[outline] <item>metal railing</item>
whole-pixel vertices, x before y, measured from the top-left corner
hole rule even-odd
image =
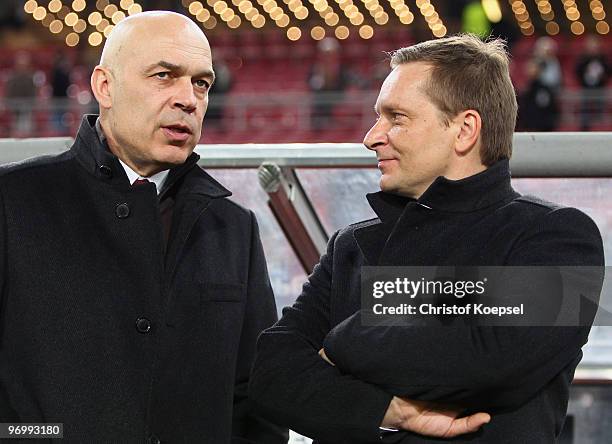
[[[513,155],[511,161],[513,177],[612,177],[612,132],[555,132],[553,133],[515,133]],[[256,168],[265,162],[271,162],[283,167],[337,168],[346,167],[376,167],[376,155],[365,148],[361,143],[287,143],[285,144],[198,144],[195,151],[201,156],[200,165],[209,168]],[[67,137],[60,138],[0,139],[0,163],[15,162],[32,156],[58,153],[67,150],[74,139]]]

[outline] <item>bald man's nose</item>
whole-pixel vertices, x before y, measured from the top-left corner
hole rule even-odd
[[[194,86],[191,81],[191,79],[181,79],[177,83],[177,87],[173,101],[173,106],[174,106],[190,114],[196,110],[198,101],[195,91]]]

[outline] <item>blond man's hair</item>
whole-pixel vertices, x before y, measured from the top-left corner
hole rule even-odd
[[[391,67],[412,62],[424,62],[433,66],[424,90],[425,93],[439,109],[446,124],[460,112],[470,109],[478,111],[482,121],[481,135],[482,147],[480,155],[482,163],[489,166],[501,159],[510,159],[512,152],[512,143],[517,114],[517,103],[515,91],[509,75],[509,59],[504,40],[492,39],[485,41],[471,34],[460,34],[451,37],[427,41],[396,50],[391,55]]]

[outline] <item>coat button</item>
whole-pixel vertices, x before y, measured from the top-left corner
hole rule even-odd
[[[129,207],[127,203],[121,203],[116,206],[115,213],[117,217],[117,218],[122,219],[129,217],[130,211]]]
[[[112,170],[109,166],[105,165],[100,165],[99,168],[100,173],[105,176],[107,177],[111,177],[112,175]]]
[[[159,438],[154,434],[150,434],[148,438],[148,443],[151,444],[161,444],[161,442]]]
[[[137,330],[141,333],[148,333],[151,329],[151,321],[145,317],[141,317],[136,320],[136,326]]]

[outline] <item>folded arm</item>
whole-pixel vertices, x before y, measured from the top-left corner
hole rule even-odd
[[[589,325],[570,327],[401,327],[368,327],[363,325],[357,313],[333,329],[324,340],[325,352],[342,372],[379,386],[394,394],[418,399],[460,403],[466,406],[480,409],[517,407],[533,396],[566,367],[576,365],[581,355],[581,347],[588,341]],[[603,266],[603,247],[598,229],[588,217],[574,209],[563,209],[550,212],[519,240],[508,261],[509,266],[518,265]],[[592,284],[601,287],[601,280]]]
[[[285,309],[281,320],[273,327],[262,333],[258,342],[258,352],[251,377],[250,396],[259,412],[281,424],[285,424],[297,432],[310,437],[330,442],[345,442],[353,444],[379,441],[380,426],[390,426],[430,436],[450,437],[475,431],[490,418],[485,413],[461,417],[462,409],[412,401],[395,397],[379,387],[342,372],[321,357],[318,353],[330,328],[330,300],[334,246],[337,234],[329,241],[328,249],[304,286],[303,291],[293,306]]]
[[[321,358],[317,353],[330,329],[329,304],[335,234],[329,242],[328,250],[304,285],[302,293],[293,306],[284,309],[282,319],[274,326],[266,331],[259,337],[257,355],[251,378],[250,395],[258,410],[277,420],[303,435],[336,442],[365,442],[378,440],[378,428],[393,396],[379,388],[342,373]]]

